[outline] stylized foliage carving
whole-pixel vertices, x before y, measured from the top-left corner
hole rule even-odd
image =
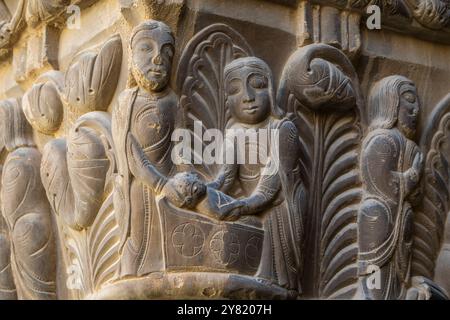
[[[0,4],[0,9],[2,12],[0,18],[0,59],[6,57],[11,50],[10,46],[11,47],[18,38],[19,34],[25,26],[24,19],[23,19],[25,8],[25,0],[19,0],[16,11],[11,15],[3,1]]]
[[[450,19],[450,3],[442,0],[405,0],[405,3],[408,4],[412,11],[414,18],[421,24],[426,27],[431,29],[435,29],[439,30],[449,25]]]
[[[450,95],[447,95],[435,108],[428,121],[422,136],[421,143],[422,150],[426,156],[425,161],[425,169],[424,176],[422,180],[423,196],[422,203],[414,218],[414,241],[412,267],[413,275],[421,275],[433,280],[436,263],[443,241],[444,230],[449,210],[450,190],[449,191],[450,178]]]
[[[33,27],[37,25],[40,22],[47,22],[54,19],[63,13],[66,6],[70,4],[70,0],[28,0],[25,14],[25,18],[28,24]]]
[[[63,107],[60,96],[63,82],[63,74],[58,71],[50,71],[40,77],[32,87],[27,91],[22,100],[23,109],[28,121],[34,129],[44,134],[51,135],[58,131],[63,120]]]
[[[68,124],[73,124],[82,114],[93,111],[106,111],[114,94],[119,79],[122,59],[122,45],[120,36],[116,35],[111,38],[103,45],[98,53],[90,50],[82,53],[74,59],[66,73],[65,80],[65,84],[62,98],[64,103],[67,108]]]
[[[53,209],[57,213],[65,244],[69,263],[77,265],[81,270],[81,296],[92,293],[102,285],[114,276],[118,259],[118,249],[119,237],[117,224],[112,203],[113,194],[112,189],[112,178],[115,168],[115,160],[112,147],[111,124],[110,114],[103,112],[97,111],[88,113],[80,117],[71,129],[67,141],[63,139],[54,139],[45,146],[41,171],[41,176]]]
[[[20,100],[11,99],[0,102],[0,134],[5,143],[7,154],[4,164],[1,182],[2,187],[0,196],[2,203],[2,213],[7,226],[8,234],[7,238],[10,242],[11,264],[7,262],[5,255],[9,248],[2,248],[2,262],[4,269],[0,270],[3,276],[8,273],[8,268],[11,268],[18,299],[56,299],[56,254],[50,207],[45,196],[45,191],[40,180],[39,171],[41,160],[41,154],[34,145],[31,128],[27,122],[20,104]],[[5,276],[8,283],[3,283],[10,294],[13,294],[9,276]],[[7,242],[1,241],[7,246]]]
[[[358,252],[357,243],[357,227],[356,223],[358,207],[361,196],[361,183],[359,177],[358,153],[361,134],[359,125],[361,102],[358,79],[350,62],[342,52],[330,46],[317,44],[307,46],[296,51],[288,61],[283,72],[278,97],[279,105],[288,112],[293,113],[293,120],[298,129],[301,148],[300,158],[302,177],[309,194],[307,213],[305,217],[305,258],[304,287],[306,295],[319,296],[325,298],[351,298],[356,291],[357,269],[356,261]]]
[[[9,237],[8,227],[0,209],[0,300],[17,300],[17,294],[12,271],[11,262],[11,245]],[[2,166],[0,166],[0,177],[2,172]],[[0,191],[1,189],[1,183],[0,185]],[[0,207],[1,209],[1,202]]]
[[[196,34],[188,43],[182,54],[177,73],[177,87],[181,92],[180,103],[183,113],[183,127],[194,132],[194,121],[201,121],[204,129],[214,128],[223,131],[230,116],[229,112],[225,110],[223,74],[224,67],[230,62],[235,59],[252,55],[252,51],[244,38],[229,26],[222,24],[213,24]],[[209,176],[215,175],[207,168],[198,168],[205,170]],[[194,135],[194,139],[202,140],[202,138]],[[194,155],[195,158],[202,155]]]

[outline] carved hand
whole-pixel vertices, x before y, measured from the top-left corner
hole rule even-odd
[[[227,206],[228,207],[226,211],[220,216],[220,220],[229,221],[234,221],[238,220],[241,216],[246,214],[247,209],[247,205],[245,201],[241,200],[236,200]]]
[[[423,170],[424,160],[423,154],[422,152],[418,152],[415,157],[413,163],[412,168],[414,168],[420,178],[420,176]]]

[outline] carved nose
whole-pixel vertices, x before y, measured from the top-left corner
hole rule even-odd
[[[255,96],[248,91],[246,91],[243,98],[243,102],[245,103],[254,102],[255,100]]]
[[[158,65],[160,65],[162,62],[161,56],[162,55],[158,54],[153,58],[153,61],[152,59],[153,64]]]

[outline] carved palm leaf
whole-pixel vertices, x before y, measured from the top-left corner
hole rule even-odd
[[[182,126],[192,131],[192,138],[203,141],[201,136],[194,134],[194,121],[201,121],[203,130],[214,128],[223,131],[229,118],[229,113],[225,110],[224,95],[223,70],[226,65],[235,59],[252,55],[252,50],[243,37],[229,26],[222,24],[214,24],[197,33],[189,42],[182,54],[178,69],[177,88],[181,92],[180,105],[183,113]],[[200,171],[210,176],[214,175],[215,168],[201,167]],[[193,156],[201,159],[201,155],[195,154]]]
[[[356,291],[357,273],[357,213],[362,191],[359,175],[359,165],[358,154],[360,146],[361,134],[359,125],[361,100],[358,79],[350,62],[341,51],[327,45],[317,44],[301,48],[291,56],[286,65],[281,80],[278,98],[279,106],[293,115],[293,120],[298,129],[301,148],[300,161],[302,176],[308,195],[307,211],[305,217],[305,236],[303,243],[305,261],[302,285],[305,295],[324,298],[351,298]]]
[[[80,247],[72,249],[82,263],[82,268],[86,269],[88,277],[86,281],[84,294],[91,294],[114,277],[118,261],[119,233],[113,205],[112,176],[115,170],[114,150],[112,148],[111,119],[108,113],[96,111],[86,114],[79,118],[72,131],[81,132],[83,128],[89,128],[101,142],[101,145],[94,145],[99,151],[93,153],[86,149],[84,154],[90,154],[88,166],[82,166],[83,170],[95,170],[102,174],[100,178],[96,173],[93,177],[85,176],[85,183],[79,184],[84,174],[82,170],[82,177],[78,176],[77,183],[73,187],[76,199],[85,199],[89,209],[84,216],[78,214],[83,208],[76,207],[77,216],[82,222],[83,230],[77,233],[72,233],[74,239]],[[102,156],[99,160],[94,156]],[[80,198],[80,194],[84,194],[84,197]],[[97,207],[97,203],[102,204]],[[72,173],[71,178],[75,177]]]
[[[446,220],[449,212],[450,189],[450,94],[441,101],[431,114],[421,140],[421,146],[425,156],[425,169],[422,184],[424,198],[421,206],[415,215],[414,222],[414,240],[412,269],[413,275],[424,276],[432,280],[434,275],[436,260],[441,249]]]
[[[107,196],[105,201],[99,211],[96,219],[88,232],[88,246],[90,256],[92,281],[94,290],[98,290],[103,285],[114,279],[119,259],[119,230],[118,225],[115,219],[115,214],[113,204],[113,194],[111,191]]]
[[[62,233],[63,243],[66,249],[65,254],[68,266],[73,273],[70,283],[73,287],[69,288],[76,297],[81,298],[94,292],[114,277],[118,261],[119,234],[113,206],[112,177],[115,170],[115,162],[111,131],[111,119],[109,113],[96,111],[88,113],[80,117],[74,125],[68,138],[68,142],[64,139],[55,139],[48,143],[44,149],[44,153],[41,170],[42,180],[48,196],[54,210],[58,215],[58,224]]]

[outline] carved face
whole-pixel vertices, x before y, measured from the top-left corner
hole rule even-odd
[[[181,208],[187,208],[191,209],[195,207],[201,199],[205,196],[206,192],[206,186],[203,181],[199,178],[197,174],[188,172],[183,172],[175,175],[167,184],[165,190],[166,195],[172,203]]]
[[[398,122],[399,129],[409,138],[413,137],[415,133],[417,122],[419,110],[419,101],[416,89],[413,84],[405,84],[400,88],[400,92]]]
[[[271,109],[271,104],[269,86],[270,79],[258,68],[248,66],[244,66],[241,68],[233,71],[227,76],[225,85],[226,95],[226,103],[234,118],[240,122],[250,124],[256,124],[262,122],[270,115]]]
[[[133,65],[132,72],[139,86],[151,92],[159,92],[166,88],[170,78],[172,60],[174,52],[174,48],[169,36],[159,29],[148,31],[144,30],[137,33],[133,40],[132,47],[132,53]]]

